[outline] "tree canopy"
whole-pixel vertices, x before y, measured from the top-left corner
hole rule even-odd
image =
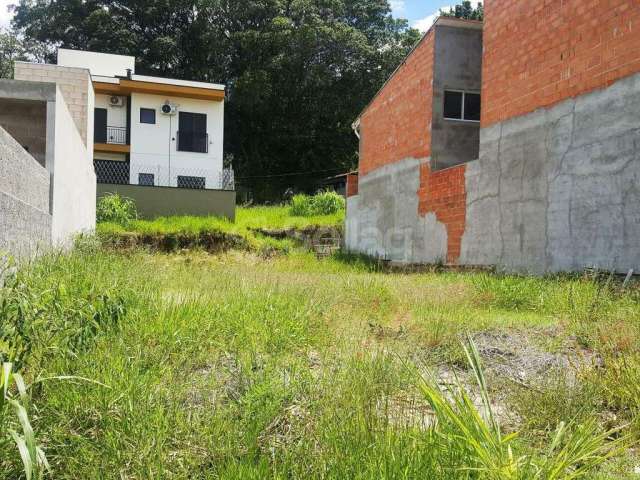
[[[290,186],[310,186],[313,180],[355,167],[357,160],[357,142],[349,125],[421,36],[419,32],[408,27],[407,21],[393,18],[388,0],[64,0],[53,2],[42,0],[21,0],[16,9],[14,25],[27,39],[38,41],[49,47],[49,59],[53,61],[56,47],[133,55],[138,58],[137,71],[145,74],[223,83],[228,86],[224,150],[231,159],[240,182],[253,188],[259,197],[274,197]],[[308,172],[302,175],[287,175],[295,172]]]
[[[468,0],[464,0],[459,4],[454,7],[450,7],[449,11],[440,10],[440,16],[452,17],[470,20],[477,20],[482,21],[484,18],[484,8],[482,3],[479,1],[476,7],[472,7],[472,2]]]

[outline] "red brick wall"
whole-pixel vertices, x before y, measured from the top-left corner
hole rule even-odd
[[[369,106],[361,117],[360,130],[361,136],[359,174],[364,175],[382,166],[410,158],[425,158],[430,155],[431,145],[432,92],[434,49],[434,32],[432,29]]]
[[[351,173],[347,175],[346,182],[346,197],[350,197],[358,195],[358,174]]]
[[[452,264],[457,263],[461,252],[461,241],[465,230],[466,214],[466,198],[465,179],[466,165],[461,165],[432,173],[426,164],[421,167],[421,175],[420,188],[418,192],[419,198],[419,213],[423,216],[429,213],[435,213],[437,220],[446,226],[448,237],[448,252],[446,262]]]
[[[487,126],[610,84],[623,77],[640,71],[640,0],[485,0],[485,13],[483,72],[483,102],[482,125]]]

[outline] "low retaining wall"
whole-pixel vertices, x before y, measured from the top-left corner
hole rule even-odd
[[[235,221],[236,191],[185,189],[170,187],[154,187],[134,185],[123,185],[97,184],[97,195],[98,199],[110,193],[117,193],[122,196],[134,200],[139,214],[143,218],[151,219],[162,216],[184,215],[201,216],[220,216]]]

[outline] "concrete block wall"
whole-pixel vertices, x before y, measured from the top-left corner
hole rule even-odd
[[[580,270],[593,266],[627,273],[629,269],[640,270],[640,72],[640,0],[547,1],[488,0],[485,5],[482,115],[479,159],[440,171],[432,171],[430,159],[434,145],[424,145],[432,136],[431,126],[425,119],[435,114],[423,100],[434,74],[418,67],[416,52],[407,59],[361,117],[361,173],[358,195],[348,199],[346,243],[350,249],[408,263],[431,263],[438,260],[469,265],[492,265],[508,271],[539,273]],[[428,35],[417,51],[429,43]]]
[[[5,130],[0,127],[0,257],[6,253],[20,257],[28,257],[40,250],[46,249],[51,244],[51,217],[49,213],[49,189],[50,183],[48,171],[42,166],[30,155]]]
[[[435,47],[438,36],[442,34],[441,45],[441,61],[446,61],[445,48],[450,38],[459,36],[451,26],[433,28],[409,56],[359,118],[361,137],[358,194],[348,199],[345,243],[348,249],[398,262],[417,263],[455,263],[460,255],[462,238],[465,227],[465,165],[432,171],[432,138],[433,112],[443,110],[436,102],[443,101],[442,91],[436,96],[434,90],[435,81],[434,72],[437,68]],[[462,84],[451,85],[446,68],[440,68],[439,88],[463,88],[471,84],[479,88],[479,80],[466,79]],[[461,34],[466,43],[477,41],[477,55],[481,54],[481,41],[479,31]]]
[[[94,95],[91,77],[87,69],[46,64],[39,64],[23,62],[15,62],[14,80],[56,83],[60,89],[70,112],[76,127],[87,148],[93,145],[93,115]]]
[[[46,136],[47,132],[46,123],[46,115],[47,103],[43,101],[33,100],[25,100],[2,98],[0,95],[0,126],[8,133],[43,166],[46,166]]]

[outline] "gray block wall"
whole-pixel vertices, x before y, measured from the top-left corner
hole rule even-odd
[[[495,265],[507,270],[540,273],[558,271],[576,271],[592,266],[625,272],[632,268],[640,272],[640,114],[640,74],[619,81],[611,86],[544,109],[482,129],[480,160],[468,164],[466,181],[467,195],[467,227],[463,238],[460,264]]]
[[[385,166],[359,178],[359,194],[349,199],[347,207],[347,219],[345,243],[348,250],[395,262],[416,263],[436,263],[445,262],[447,255],[447,233],[445,225],[437,221],[435,214],[419,215],[419,203],[418,190],[420,186],[420,165],[430,160],[426,159],[409,159]]]
[[[49,173],[10,136],[5,130],[0,127],[0,256],[7,254],[18,257],[27,257],[47,248],[51,242],[51,217],[49,213]]]

